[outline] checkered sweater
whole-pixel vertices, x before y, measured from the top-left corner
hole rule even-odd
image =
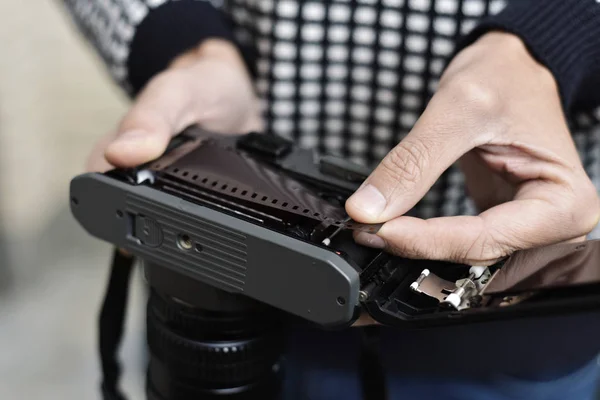
[[[363,163],[376,163],[409,131],[435,90],[442,70],[453,53],[490,29],[499,29],[515,33],[523,39],[534,56],[554,73],[585,168],[600,189],[600,107],[600,48],[600,0],[255,0],[65,0],[76,22],[100,53],[114,78],[133,96],[150,78],[166,67],[174,57],[209,37],[222,37],[235,42],[241,50],[255,78],[257,90],[264,102],[264,112],[268,130],[294,139],[303,146],[316,147],[320,152],[337,153]],[[415,209],[423,217],[475,212],[465,193],[462,175],[454,166],[444,174]]]

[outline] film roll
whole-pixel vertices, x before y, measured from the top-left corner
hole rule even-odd
[[[196,138],[184,144],[151,164],[150,169],[156,172],[185,182],[195,187],[232,198],[274,209],[300,215],[345,229],[376,233],[382,224],[363,224],[350,220],[343,207],[332,204],[295,179],[276,169],[233,148],[219,145],[215,140]]]

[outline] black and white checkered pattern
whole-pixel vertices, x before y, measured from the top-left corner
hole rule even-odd
[[[503,9],[503,1],[468,0],[463,2],[452,0],[313,1],[231,0],[227,7],[239,29],[238,36],[257,45],[258,53],[258,87],[265,101],[265,112],[272,131],[295,138],[304,146],[317,146],[321,151],[339,153],[361,162],[372,162],[384,156],[414,124],[435,89],[441,72],[459,37],[470,30],[478,18]]]
[[[243,44],[255,47],[257,55],[257,88],[264,102],[264,112],[269,130],[294,139],[303,146],[316,147],[319,151],[343,155],[361,163],[371,164],[380,159],[408,133],[436,89],[441,72],[452,53],[459,37],[470,31],[480,18],[497,13],[507,4],[505,0],[224,0],[213,0],[213,5],[220,7],[231,16],[237,39]],[[93,40],[117,80],[127,86],[125,63],[128,55],[128,47],[137,26],[150,9],[160,6],[169,0],[66,0],[80,24]],[[423,217],[474,213],[474,207],[465,195],[463,176],[454,166],[440,179],[417,207],[418,214]],[[586,169],[600,189],[600,109],[594,114],[579,115],[572,123],[574,136]],[[594,234],[600,238],[600,228]]]

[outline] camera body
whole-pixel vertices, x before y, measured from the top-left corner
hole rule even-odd
[[[72,214],[89,233],[156,265],[162,266],[186,281],[197,282],[234,294],[240,294],[329,329],[349,327],[365,312],[379,324],[398,327],[416,328],[584,312],[598,312],[600,308],[600,241],[564,244],[519,252],[490,268],[426,260],[408,260],[358,245],[353,241],[353,231],[377,232],[378,226],[359,224],[350,220],[343,209],[344,202],[370,173],[369,169],[332,156],[321,156],[274,135],[252,133],[247,135],[213,135],[192,126],[175,138],[161,158],[135,169],[85,174],[73,179],[70,190]],[[188,290],[189,302],[193,302],[193,290]]]

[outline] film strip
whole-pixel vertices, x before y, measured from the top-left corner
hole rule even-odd
[[[220,145],[217,140],[195,139],[184,144],[150,165],[150,170],[175,178],[202,189],[222,194],[227,197],[302,216],[344,229],[374,233],[378,231],[382,224],[362,224],[350,220],[344,209],[327,201],[295,179],[256,159],[229,146]]]

